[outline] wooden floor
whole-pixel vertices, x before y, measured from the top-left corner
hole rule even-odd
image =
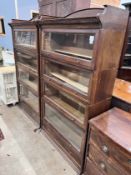
[[[0,127],[2,130],[5,137],[5,141],[4,139],[0,144],[0,175],[76,175],[76,173],[70,166],[67,162],[56,149],[47,138],[44,134],[45,133],[39,131],[35,132],[34,131],[38,126],[23,113],[17,106],[13,107],[0,106]]]

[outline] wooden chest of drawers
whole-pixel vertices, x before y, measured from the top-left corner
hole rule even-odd
[[[79,173],[83,167],[83,158],[85,154],[85,146],[88,128],[88,120],[109,109],[112,96],[112,92],[117,71],[119,64],[120,55],[123,44],[124,32],[128,17],[127,11],[123,11],[114,7],[107,6],[105,9],[92,9],[79,11],[68,16],[69,17],[44,20],[41,24],[41,33],[42,37],[41,42],[41,51],[40,55],[41,63],[41,105],[42,116],[41,119],[42,127],[52,140],[65,152],[68,157],[76,167],[76,169]],[[125,16],[123,22],[126,23],[120,24],[116,23],[120,20],[119,16]],[[110,24],[111,14],[115,14],[112,17],[113,20]],[[115,29],[119,26],[119,29]],[[115,42],[115,47],[113,46]]]
[[[131,173],[131,135],[130,137],[131,131],[131,114],[121,110],[122,109],[114,108],[110,110],[91,120],[90,123],[90,132],[89,136],[88,145],[87,155],[85,163],[85,171],[84,175],[130,175]]]

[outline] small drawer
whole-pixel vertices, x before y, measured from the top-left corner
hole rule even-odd
[[[91,160],[87,158],[86,161],[86,166],[85,170],[84,175],[104,175],[97,167]]]
[[[124,169],[114,160],[109,157],[108,159],[101,151],[97,150],[99,149],[95,146],[96,145],[90,144],[89,151],[89,158],[95,163],[99,170],[100,170],[107,175],[127,175],[131,174],[129,173]]]
[[[96,144],[99,150],[100,148],[101,152],[102,152],[109,158],[111,158],[117,161],[118,163],[119,164],[128,171],[131,172],[131,165],[130,160],[131,162],[131,154],[130,154],[126,152],[125,151],[125,150],[120,147],[109,138],[104,135],[101,133],[96,129],[92,127],[90,137],[90,143],[95,143],[95,146]]]

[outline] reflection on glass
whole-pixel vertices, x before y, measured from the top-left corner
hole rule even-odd
[[[73,118],[77,120],[78,121],[83,124],[84,123],[85,113],[85,105],[71,96],[63,92],[61,92],[51,87],[47,86],[46,87],[45,94],[54,102],[71,114]]]
[[[21,69],[19,69],[19,80],[26,84],[27,86],[35,90],[36,92],[38,89],[38,78],[37,77],[33,75],[28,72],[25,71]]]
[[[27,104],[38,113],[39,106],[38,103],[38,97],[37,97],[30,91],[29,90],[29,89],[24,86],[20,84],[20,100],[26,103]]]
[[[36,57],[33,57],[29,55],[23,53],[17,52],[17,61],[25,65],[27,65],[31,67],[36,69],[37,67],[37,61]]]
[[[26,31],[15,31],[15,40],[17,45],[20,45],[28,47],[36,47],[36,32],[34,31],[28,31],[24,30]]]
[[[131,69],[131,32],[130,30],[128,37],[128,42],[126,52],[124,59],[124,65],[122,66],[130,67]]]
[[[95,34],[93,33],[75,33],[77,34],[71,33],[60,33],[50,32],[46,32],[44,38],[45,36],[45,45],[43,49],[48,51],[52,51],[58,53],[70,56],[78,57],[83,59],[90,60],[92,59],[93,55],[93,49]]]
[[[59,80],[63,82],[67,86],[81,93],[85,93],[87,94],[88,92],[89,82],[91,74],[89,71],[83,71],[69,67],[62,65],[46,61],[46,74],[49,75],[49,76]]]
[[[78,150],[80,150],[82,139],[82,134],[83,134],[82,130],[77,127],[77,126],[72,123],[67,119],[62,116],[59,112],[48,105],[46,103],[45,108],[45,113],[46,119],[60,134],[66,139]]]

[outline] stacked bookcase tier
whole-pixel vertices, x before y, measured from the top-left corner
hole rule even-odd
[[[94,117],[110,108],[111,97],[115,79],[119,65],[120,56],[126,31],[128,20],[128,12],[123,10],[108,6],[104,9],[85,10],[74,13],[64,18],[48,19],[43,22],[40,22],[42,35],[41,48],[41,68],[42,100],[42,127],[58,145],[63,150],[64,150],[69,157],[79,170],[79,173],[83,165],[85,148],[87,140],[88,124],[89,119]],[[124,19],[123,23],[119,23],[121,14]]]
[[[17,74],[18,92],[20,105],[26,113],[30,115],[39,125],[40,122],[40,97],[39,84],[40,80],[39,59],[39,54],[38,41],[39,31],[37,25],[31,21],[16,20],[12,20],[14,21],[10,24],[12,28],[14,46],[15,58]]]

